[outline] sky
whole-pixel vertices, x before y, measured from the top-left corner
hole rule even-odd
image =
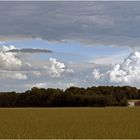
[[[41,1],[43,2],[35,1],[0,1],[0,86],[0,91],[24,91],[33,87],[48,88],[60,88],[64,89],[71,86],[86,87],[105,85],[122,86],[126,85],[133,86],[140,88],[139,80],[140,81],[140,1],[118,1],[114,2],[100,1],[68,1],[70,2],[62,1]]]

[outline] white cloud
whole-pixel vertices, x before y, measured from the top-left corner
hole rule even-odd
[[[16,47],[12,45],[6,46],[4,45],[0,48],[0,52],[4,52],[14,49],[16,49]]]
[[[140,52],[133,52],[135,53],[131,53],[126,59],[124,59],[123,63],[114,65],[112,69],[107,71],[103,73],[104,72],[99,72],[99,70],[94,69],[92,74],[93,74],[95,80],[98,80],[99,84],[101,81],[101,84],[106,83],[113,84],[126,85],[128,84],[132,86],[139,86],[138,83],[138,82],[140,79]]]
[[[13,79],[22,80],[26,80],[27,78],[27,76],[21,72],[15,71],[6,71],[2,70],[4,71],[0,70],[0,78],[3,79]]]
[[[16,79],[26,79],[27,77],[26,75],[26,78],[24,73],[24,77],[21,73],[21,71],[27,74],[30,78],[35,77],[41,77],[45,76],[52,77],[59,77],[63,75],[64,74],[72,73],[75,72],[71,69],[68,69],[66,65],[63,63],[58,61],[54,58],[50,58],[49,61],[44,64],[44,63],[35,65],[33,64],[32,63],[32,67],[30,63],[29,63],[24,61],[24,58],[17,52],[11,52],[10,50],[16,49],[16,47],[11,45],[9,46],[2,46],[0,49],[0,70],[7,71],[11,71],[10,73],[12,74],[13,71],[13,75],[11,77],[9,73],[3,72],[0,71],[0,78],[10,78],[14,79],[14,76],[15,78]],[[17,71],[17,75],[15,76],[15,74]],[[30,62],[30,60],[26,60],[28,61]],[[15,77],[19,77],[20,78],[17,78]],[[36,62],[34,63],[36,64]]]
[[[51,65],[50,70],[50,72],[53,76],[54,74],[54,78],[55,76],[58,77],[65,71],[65,66],[66,68],[65,64],[58,61],[57,62],[55,58],[50,58]]]
[[[21,80],[22,79],[27,79],[27,76],[25,74],[21,73],[21,71],[30,67],[30,64],[28,63],[23,62],[19,57],[17,57],[16,53],[14,53],[6,52],[12,49],[15,49],[15,46],[9,45],[11,46],[2,46],[0,49],[0,78],[1,78],[5,79],[3,78],[17,79]]]
[[[16,56],[14,54],[10,53],[0,52],[0,68],[3,69],[11,69],[9,70],[14,69],[19,69],[22,65],[22,61],[20,59],[16,58]]]
[[[32,84],[32,83],[29,84],[25,84],[25,87],[30,88],[34,87],[43,88],[59,88],[64,89],[68,88],[72,86],[77,86],[77,83],[73,82],[75,83],[70,82],[66,82],[56,81],[58,82],[53,83],[55,82],[44,82],[36,83]]]
[[[66,68],[66,65],[63,63],[58,61],[54,58],[50,58],[49,60],[50,62],[50,66],[46,66],[45,64],[44,69],[46,69],[48,73],[51,77],[59,77],[64,73],[71,73],[75,72],[71,69]]]
[[[92,73],[94,77],[94,79],[99,80],[101,78],[102,74],[96,69],[94,69]]]
[[[74,73],[74,70],[72,69],[66,69],[65,72],[68,73]]]
[[[47,83],[36,83],[34,84],[26,84],[25,86],[28,88],[36,87],[41,88],[45,88],[47,85]]]
[[[34,76],[39,77],[41,76],[41,72],[39,71],[33,71],[30,73]]]
[[[26,68],[31,66],[30,65],[29,63],[24,63],[21,59],[17,57],[16,53],[6,52],[8,51],[15,48],[16,47],[11,45],[9,46],[2,46],[0,49],[0,69],[16,70],[18,70],[22,68]]]

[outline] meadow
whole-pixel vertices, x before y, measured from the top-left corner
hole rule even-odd
[[[78,138],[140,138],[140,107],[101,107],[99,108],[0,108],[0,138],[37,138],[35,139],[42,138],[69,138],[73,138],[71,139]]]

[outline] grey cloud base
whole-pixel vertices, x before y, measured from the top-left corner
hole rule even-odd
[[[49,2],[51,1],[37,2],[32,1],[28,2],[27,1],[17,2],[6,2],[0,1],[0,40],[5,40],[15,38],[13,39],[20,38],[41,38],[50,41],[76,41],[81,42],[87,44],[100,44],[121,46],[125,46],[136,47],[140,46],[140,28],[139,30],[140,22],[140,2],[138,1],[132,2],[128,1],[128,2],[124,1],[124,2],[120,1],[116,2],[108,2],[104,1],[100,2],[91,1],[87,2],[79,2],[81,1],[73,2],[55,2],[57,1]],[[8,10],[5,8],[8,7]]]
[[[21,49],[12,49],[5,52],[21,53],[52,53],[52,51],[51,50],[43,49],[38,49],[28,48],[25,48]]]

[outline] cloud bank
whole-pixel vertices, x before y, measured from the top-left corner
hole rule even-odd
[[[126,85],[135,86],[139,88],[140,74],[140,52],[136,51],[132,53],[121,62],[114,65],[108,64],[99,64],[84,62],[80,63],[76,62],[75,63],[62,61],[56,57],[49,57],[44,60],[37,61],[33,60],[29,61],[30,59],[22,59],[21,54],[22,53],[10,52],[6,52],[12,49],[17,49],[16,47],[12,46],[3,46],[0,50],[0,83],[4,85],[9,83],[10,85],[10,80],[11,78],[13,82],[13,86],[15,86],[15,82],[16,83],[18,87],[22,88],[28,88],[32,86],[45,87],[56,87],[65,88],[72,85],[80,86],[85,87],[93,85]],[[28,55],[29,57],[29,54],[24,54],[25,56]],[[5,85],[5,89],[7,88]]]
[[[126,59],[124,59],[123,63],[114,65],[111,69],[103,73],[102,71],[101,73],[101,69],[94,69],[92,73],[93,75],[94,81],[95,79],[98,83],[99,84],[104,84],[108,85],[106,84],[112,85],[110,84],[115,85],[113,84],[122,85],[128,85],[135,86],[139,87],[140,75],[140,52],[135,52],[131,53]]]
[[[21,53],[25,53],[26,56],[26,53],[47,53],[51,51],[44,49],[18,49],[14,46],[10,45],[11,46],[2,46],[0,49],[0,78],[4,79],[15,79],[24,80],[29,78],[30,77],[31,79],[37,77],[37,78],[44,77],[54,77],[58,78],[69,73],[73,73],[74,71],[71,69],[67,68],[67,67],[64,63],[60,62],[54,58],[50,58],[46,62],[42,62],[40,65],[36,65],[35,67],[36,62],[34,62],[34,65],[32,62],[24,61],[24,57],[23,60],[20,54]]]
[[[87,44],[98,44],[118,46],[128,46],[134,48],[139,48],[140,44],[140,31],[139,27],[140,19],[140,1],[131,2],[121,1],[110,2],[105,1],[98,2],[94,1],[80,2],[81,1],[73,2],[49,2],[45,1],[39,2],[34,2],[32,1],[28,2],[24,1],[20,2],[8,2],[0,1],[0,26],[1,24],[0,33],[0,40],[16,39],[27,38],[39,38],[44,39],[50,41],[60,42],[67,41],[76,41],[81,42]],[[8,10],[4,10],[7,8],[8,6]]]

